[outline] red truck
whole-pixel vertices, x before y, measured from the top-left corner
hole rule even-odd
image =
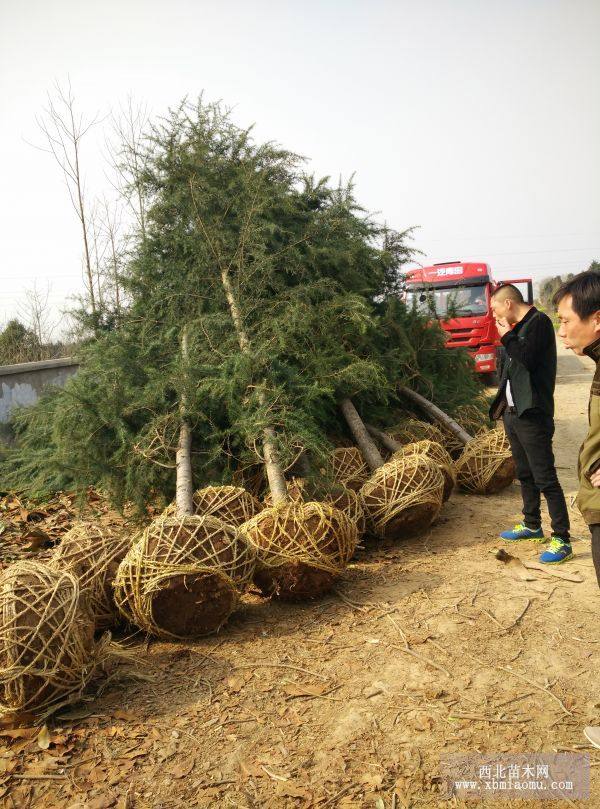
[[[511,283],[518,287],[529,304],[533,302],[532,279],[503,279],[500,283],[493,280],[490,267],[487,263],[452,261],[408,271],[405,277],[405,299],[408,306],[415,306],[418,310],[436,317],[448,336],[446,344],[448,348],[466,348],[474,360],[476,371],[487,375],[489,381],[496,380],[500,342],[490,304],[491,293],[502,284]]]

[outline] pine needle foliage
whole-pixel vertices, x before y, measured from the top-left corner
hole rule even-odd
[[[81,370],[66,385],[15,416],[18,445],[5,461],[3,471],[7,485],[40,497],[57,488],[96,486],[109,492],[115,503],[135,502],[141,511],[155,497],[172,498],[175,484],[174,460],[182,400],[193,431],[192,460],[195,485],[230,480],[238,468],[257,463],[264,427],[275,429],[277,454],[284,468],[289,468],[304,450],[318,467],[331,449],[326,435],[340,423],[335,404],[340,396],[353,396],[361,406],[382,411],[395,403],[396,382],[411,385],[451,408],[470,400],[477,386],[463,354],[444,350],[441,332],[400,302],[403,266],[411,259],[410,231],[395,232],[375,222],[355,201],[353,184],[335,187],[304,172],[302,158],[272,143],[255,143],[251,130],[236,127],[227,108],[200,100],[195,104],[183,103],[151,127],[139,183],[146,213],[145,230],[134,243],[121,279],[129,304],[115,323],[105,316],[105,325],[81,351]],[[184,326],[189,340],[188,362],[183,366],[179,344]],[[223,278],[229,278],[236,315],[235,319]]]

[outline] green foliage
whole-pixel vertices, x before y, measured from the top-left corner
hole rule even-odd
[[[327,432],[339,429],[338,397],[351,395],[366,412],[383,415],[386,407],[397,406],[396,383],[410,384],[450,410],[474,397],[480,389],[464,352],[445,350],[441,330],[399,302],[403,266],[410,258],[409,231],[398,233],[376,223],[356,204],[352,184],[337,188],[303,173],[301,158],[272,144],[255,144],[249,131],[234,126],[226,109],[200,102],[195,107],[184,103],[152,128],[139,182],[147,214],[144,233],[134,244],[121,280],[129,302],[117,321],[108,314],[94,324],[95,336],[81,351],[82,370],[61,391],[43,397],[35,407],[19,412],[14,421],[20,444],[4,463],[11,485],[38,495],[66,486],[97,486],[108,491],[116,503],[135,502],[141,510],[150,499],[174,495],[174,458],[182,403],[193,430],[193,471],[195,484],[230,480],[237,468],[256,463],[265,426],[274,427],[281,464],[287,468],[304,448],[318,467],[329,450]],[[222,281],[229,278],[239,320],[235,324]],[[189,361],[182,361],[180,343],[184,326],[189,338]]]
[[[5,327],[0,333],[0,365],[5,365],[36,360],[40,359],[42,348],[34,332],[28,329],[18,319],[12,319],[7,323]]]

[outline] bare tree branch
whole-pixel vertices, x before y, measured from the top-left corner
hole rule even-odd
[[[97,298],[94,287],[93,259],[90,245],[89,216],[85,201],[85,186],[81,163],[81,143],[86,134],[100,121],[98,115],[86,123],[82,114],[76,113],[76,104],[70,81],[69,79],[65,88],[56,82],[52,93],[48,92],[48,104],[43,113],[36,121],[49,147],[43,150],[51,154],[62,171],[68,191],[70,200],[81,225],[84,251],[84,269],[87,292],[93,315],[97,314]]]

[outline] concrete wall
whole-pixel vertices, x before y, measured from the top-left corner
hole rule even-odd
[[[6,366],[0,366],[0,424],[8,422],[11,409],[18,405],[29,405],[36,402],[46,385],[63,386],[68,378],[77,372],[80,363],[69,357],[57,359],[24,363]]]

